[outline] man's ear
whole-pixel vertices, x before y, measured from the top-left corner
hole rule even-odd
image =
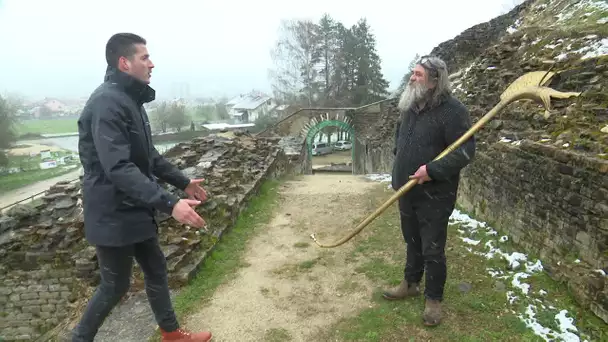
[[[121,56],[118,61],[118,65],[119,69],[120,70],[124,72],[130,70],[131,66],[131,62],[128,58]]]

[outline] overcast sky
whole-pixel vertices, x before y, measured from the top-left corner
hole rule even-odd
[[[298,1],[260,0],[256,1],[242,0],[176,0],[172,1],[158,0],[105,0],[101,1],[79,0],[0,0],[0,93],[15,92],[32,98],[53,97],[86,97],[102,81],[106,63],[104,54],[105,44],[110,36],[117,32],[135,32],[148,40],[148,48],[155,66],[151,84],[156,90],[159,98],[176,96],[180,84],[188,84],[190,96],[229,96],[254,89],[270,91],[268,69],[272,67],[270,51],[278,37],[281,19],[306,18],[318,20],[325,11],[348,27],[362,17],[366,17],[376,37],[378,53],[382,59],[382,70],[392,89],[396,87],[415,53],[428,53],[436,45],[455,36],[467,28],[497,16],[516,1],[512,0],[431,0],[424,1],[402,0],[312,0]]]

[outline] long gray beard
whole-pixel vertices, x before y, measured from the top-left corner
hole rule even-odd
[[[424,85],[417,82],[409,83],[406,87],[401,96],[398,106],[402,111],[408,110],[413,104],[417,102],[421,102],[424,98],[426,94],[428,89]]]

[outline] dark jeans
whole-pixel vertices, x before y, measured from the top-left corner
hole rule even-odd
[[[168,286],[165,255],[161,252],[157,237],[136,244],[122,247],[107,247],[97,246],[96,250],[101,276],[101,282],[92,298],[89,302],[79,324],[72,331],[73,341],[93,341],[97,332],[110,312],[129,289],[134,256],[144,273],[146,293],[156,320],[162,330],[173,331],[179,327],[172,305]]]
[[[447,237],[447,228],[450,215],[454,209],[456,197],[454,193],[432,195],[415,188],[412,192],[401,197],[399,201],[402,234],[407,245],[406,264],[404,271],[405,280],[409,283],[420,283],[426,269],[424,294],[426,298],[442,301],[447,274],[445,248]]]

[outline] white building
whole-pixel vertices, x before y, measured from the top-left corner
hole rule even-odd
[[[276,104],[271,97],[260,93],[252,93],[244,95],[240,95],[230,100],[226,105],[227,110],[230,116],[238,123],[254,123],[259,117],[270,113],[276,106]]]

